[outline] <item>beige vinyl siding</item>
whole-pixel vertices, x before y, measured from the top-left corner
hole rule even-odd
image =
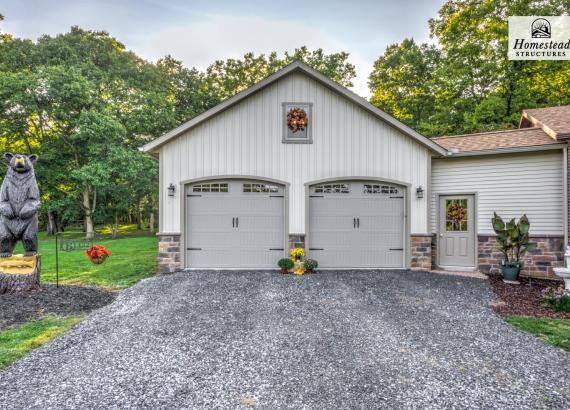
[[[430,225],[433,232],[437,232],[436,219],[436,194],[476,193],[478,234],[493,234],[490,221],[494,211],[504,218],[519,217],[526,212],[531,224],[531,234],[564,234],[563,171],[563,155],[561,149],[547,152],[503,155],[491,155],[483,157],[470,157],[442,159],[433,159],[432,164],[432,182]]]
[[[275,179],[289,184],[289,229],[291,233],[305,233],[305,183],[328,178],[353,177],[384,178],[411,186],[411,193],[420,185],[426,188],[428,184],[428,161],[430,153],[425,147],[320,83],[301,73],[291,73],[227,110],[199,125],[161,147],[162,167],[161,181],[164,187],[197,178],[233,175]],[[313,104],[311,120],[313,144],[282,144],[283,121],[282,102],[305,102]],[[180,232],[180,204],[179,193],[169,198],[165,188],[162,193],[163,207],[163,232]],[[411,233],[427,233],[427,199],[417,199],[412,195],[409,218]]]

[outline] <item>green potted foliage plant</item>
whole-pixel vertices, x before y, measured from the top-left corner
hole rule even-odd
[[[497,240],[504,258],[501,262],[501,271],[505,281],[516,282],[523,264],[521,260],[522,256],[527,252],[536,248],[536,244],[529,242],[529,234],[530,224],[526,215],[523,215],[516,223],[515,217],[506,223],[495,212],[491,222],[494,230],[497,235]]]
[[[278,261],[278,265],[281,269],[281,272],[285,274],[294,267],[294,263],[291,259],[287,258],[283,258]]]

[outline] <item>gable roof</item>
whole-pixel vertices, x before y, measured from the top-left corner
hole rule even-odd
[[[523,110],[519,128],[534,127],[539,127],[552,138],[558,140],[565,140],[570,139],[570,105],[565,106],[531,109]]]
[[[537,127],[527,128],[471,134],[433,138],[434,141],[451,153],[450,156],[473,155],[479,155],[483,154],[519,151],[532,151],[560,147],[561,143],[552,138],[541,129]]]
[[[445,154],[445,150],[437,144],[370,103],[347,88],[342,86],[316,70],[299,61],[295,61],[252,86],[228,99],[170,131],[143,146],[141,151],[148,152],[156,152],[159,147],[179,136],[183,133],[198,125],[212,117],[226,110],[285,76],[294,72],[300,72],[318,81],[322,84],[353,102],[378,118],[382,120],[436,153],[443,155]]]

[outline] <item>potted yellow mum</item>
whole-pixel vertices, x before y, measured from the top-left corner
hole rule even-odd
[[[297,275],[303,275],[305,272],[303,261],[305,254],[305,252],[303,248],[294,248],[290,250],[291,259],[295,265],[294,270],[294,274]]]

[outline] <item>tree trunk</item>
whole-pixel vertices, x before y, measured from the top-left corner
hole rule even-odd
[[[92,216],[95,209],[96,199],[96,189],[91,190],[89,187],[86,187],[83,192],[83,203],[82,203],[85,214],[84,222],[85,228],[86,239],[93,239],[95,235],[93,220]]]
[[[142,212],[140,204],[140,200],[138,200],[137,203],[137,230],[142,230]]]
[[[85,219],[86,240],[87,239],[93,239],[94,237],[94,231],[93,220],[90,212],[86,212]]]
[[[34,256],[35,260],[31,273],[18,273],[19,269],[17,269],[12,273],[0,272],[0,294],[11,292],[32,290],[40,288],[40,282],[41,260],[39,256]],[[10,258],[3,259],[4,263],[20,259],[17,257]],[[29,261],[19,262],[28,266]]]
[[[152,234],[153,233],[155,232],[154,223],[154,212],[151,211],[149,215],[149,230]]]
[[[52,236],[56,234],[58,232],[56,219],[52,211],[48,211],[47,216],[48,216],[47,227],[47,232],[48,236]]]

